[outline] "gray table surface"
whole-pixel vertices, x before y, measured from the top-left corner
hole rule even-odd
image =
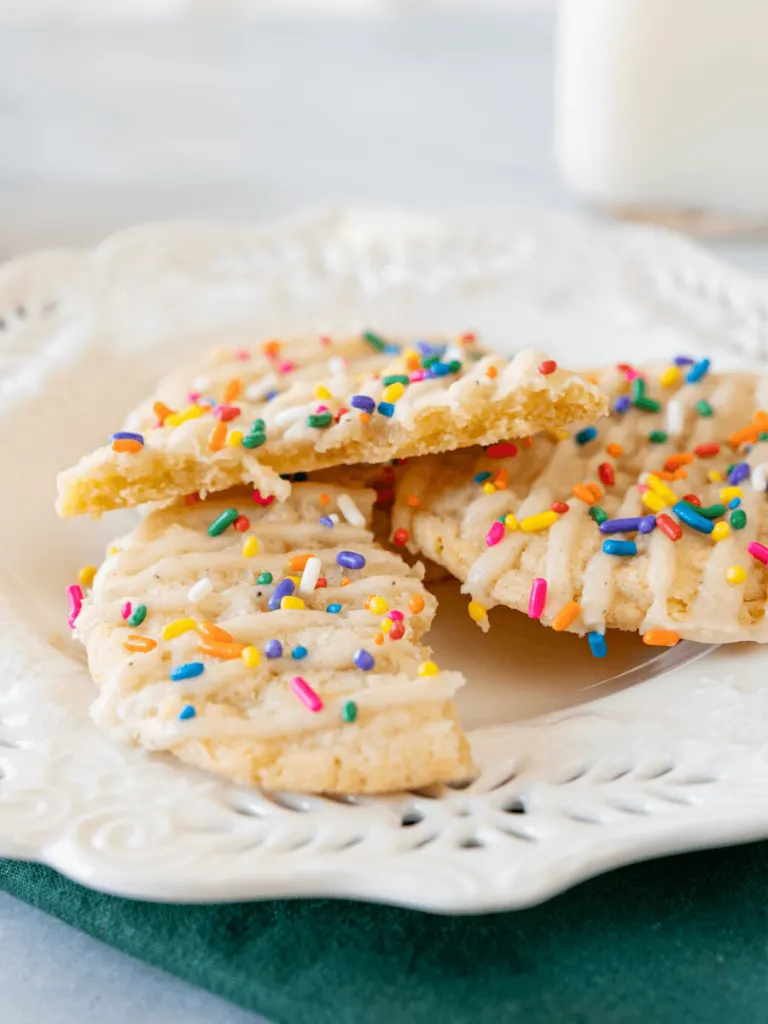
[[[118,227],[148,219],[199,218],[256,221],[326,202],[384,202],[446,210],[501,204],[532,203],[567,208],[575,205],[560,186],[552,157],[551,110],[554,21],[552,3],[545,0],[504,15],[414,14],[368,18],[188,22],[155,26],[70,27],[64,23],[6,26],[0,34],[0,258],[41,246],[91,244]],[[244,1024],[259,1018],[127,957],[0,893],[0,1024],[135,1022],[146,1024]],[[747,269],[768,270],[766,246],[722,241],[713,247]]]

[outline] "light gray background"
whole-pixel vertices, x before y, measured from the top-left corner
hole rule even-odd
[[[234,21],[196,20],[147,26],[69,26],[63,22],[2,26],[0,42],[0,257],[41,246],[90,244],[119,227],[143,220],[187,217],[255,221],[325,202],[379,201],[443,210],[529,202],[565,208],[577,205],[560,188],[552,157],[551,110],[554,22],[552,3],[523,3],[506,14],[417,13],[390,16]],[[0,893],[0,1024],[103,1024],[198,1024],[244,1024],[258,1018],[125,956]],[[746,268],[768,269],[768,255],[763,245],[720,242],[714,247]]]

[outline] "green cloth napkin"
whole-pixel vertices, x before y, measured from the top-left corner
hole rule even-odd
[[[35,865],[0,861],[0,887],[116,947],[282,1024],[441,1024],[445,1022],[553,1024],[603,1024],[728,1021],[739,1024],[768,1021],[768,842],[638,864],[591,881],[543,905],[523,912],[473,917],[440,917],[390,907],[320,900],[198,906],[144,903],[102,895],[72,883],[51,870]]]

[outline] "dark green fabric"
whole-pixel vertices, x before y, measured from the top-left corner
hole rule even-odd
[[[731,849],[707,852],[630,867],[588,882],[542,906],[518,913],[448,918],[379,906],[321,900],[204,906],[149,904],[100,895],[69,882],[47,868],[0,861],[0,887],[112,945],[283,1024],[464,1024],[504,1024],[523,1020],[528,1024],[612,1024],[682,1022],[744,1024],[768,1020],[768,842]]]

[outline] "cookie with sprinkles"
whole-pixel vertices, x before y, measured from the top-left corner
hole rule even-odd
[[[649,645],[672,645],[682,638],[703,642],[768,641],[768,497],[768,378],[747,373],[710,371],[709,361],[678,358],[663,366],[636,368],[624,363],[601,371],[595,378],[611,400],[611,415],[566,437],[541,436],[526,444],[508,443],[408,461],[397,481],[392,539],[440,563],[461,580],[469,599],[468,613],[484,629],[489,628],[488,610],[497,603],[519,610],[554,628],[588,635],[593,654],[604,655],[606,629],[638,630]]]
[[[254,351],[217,351],[208,362],[180,370],[160,384],[155,394],[129,417],[124,429],[113,434],[108,443],[59,476],[58,512],[66,517],[194,494],[207,494],[250,482],[266,494],[277,493],[273,481],[264,477],[267,467],[282,474],[356,463],[373,463],[531,434],[539,429],[558,429],[577,420],[597,418],[604,410],[602,398],[593,386],[535,352],[524,352],[512,359],[482,351],[472,335],[446,341],[396,342],[369,332],[352,338],[317,338],[266,343]]]
[[[423,587],[418,569],[408,567],[399,556],[376,545],[368,528],[375,494],[369,490],[344,490],[326,483],[299,482],[286,500],[253,507],[248,492],[231,491],[208,500],[150,512],[130,535],[117,542],[101,568],[70,594],[70,622],[87,649],[90,670],[100,691],[91,711],[96,722],[119,740],[174,754],[183,761],[216,772],[243,784],[310,792],[373,793],[468,778],[473,771],[468,745],[461,732],[451,698],[463,681],[459,673],[439,670],[420,641],[435,613],[435,600]]]

